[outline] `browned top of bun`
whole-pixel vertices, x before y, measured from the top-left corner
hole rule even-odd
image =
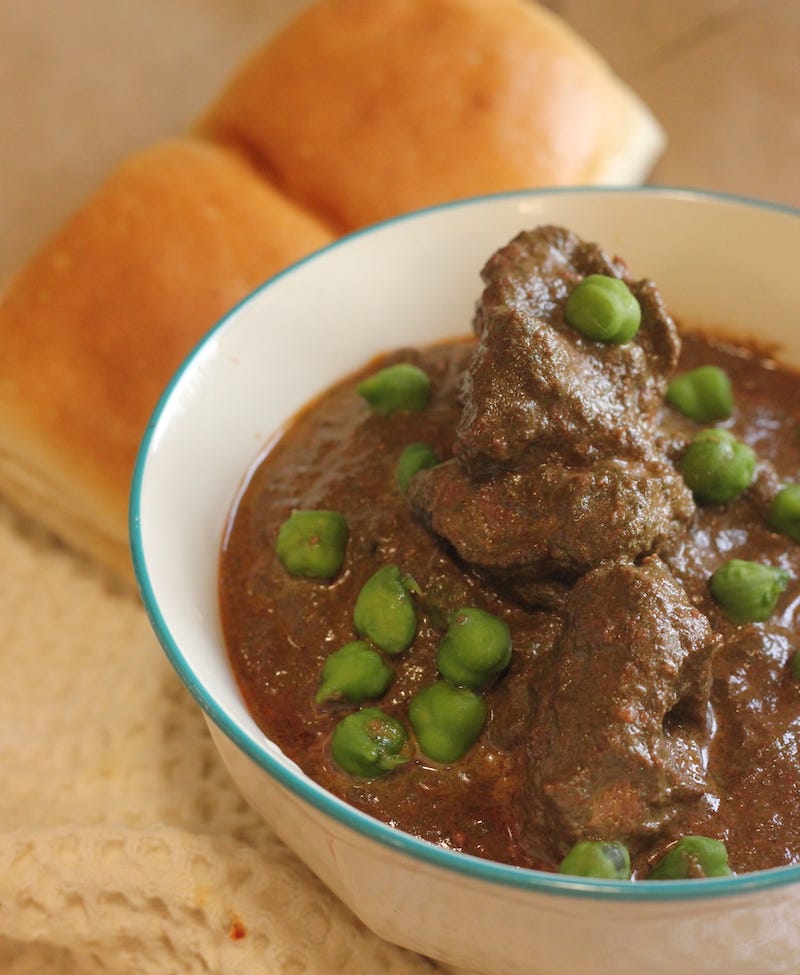
[[[130,566],[127,544],[127,500],[135,456],[148,418],[174,370],[205,331],[260,282],[343,232],[428,204],[507,188],[641,178],[661,145],[661,131],[643,106],[587,45],[559,20],[529,0],[318,0],[252,58],[198,125],[197,134],[165,142],[126,159],[12,282],[0,307],[0,488],[19,506],[72,544],[125,572]]]
[[[245,162],[223,148],[188,138],[165,142],[127,159],[12,282],[0,308],[0,446],[49,474],[65,491],[84,490],[84,502],[98,521],[110,523],[118,535],[126,523],[127,494],[136,451],[149,415],[175,368],[209,327],[252,289],[281,268],[332,239],[327,228],[276,192]]]
[[[645,108],[584,41],[546,10],[527,0],[322,0],[295,19],[245,65],[200,124],[200,131],[246,148],[286,192],[345,231],[414,208],[472,194],[515,188],[642,178],[661,142],[661,133]]]

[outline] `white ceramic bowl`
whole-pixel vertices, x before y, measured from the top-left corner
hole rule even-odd
[[[206,715],[211,734],[240,789],[282,839],[374,932],[398,944],[453,964],[495,975],[670,975],[796,975],[800,966],[800,865],[724,879],[646,883],[607,882],[521,870],[432,846],[370,818],[331,796],[302,774],[256,726],[240,698],[224,649],[217,606],[217,565],[223,527],[243,477],[265,441],[313,395],[382,350],[467,333],[480,288],[479,271],[487,256],[522,229],[558,222],[626,258],[635,276],[657,280],[673,313],[692,322],[779,344],[785,359],[800,366],[800,213],[751,202],[685,191],[587,189],[510,193],[414,213],[342,240],[275,277],[236,308],[192,353],[164,395],[145,436],[133,484],[131,522],[133,556],[144,603],[165,651]]]

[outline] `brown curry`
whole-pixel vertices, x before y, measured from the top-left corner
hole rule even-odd
[[[797,376],[756,351],[676,329],[652,283],[632,281],[624,264],[560,228],[542,228],[520,236],[492,256],[484,271],[485,289],[475,316],[475,337],[424,349],[400,349],[332,388],[300,414],[254,468],[232,516],[221,559],[220,589],[223,624],[233,669],[255,721],[308,775],[355,807],[425,840],[502,862],[552,871],[577,839],[620,839],[629,847],[636,877],[682,834],[700,834],[724,840],[735,872],[800,862],[800,686],[790,666],[798,644],[797,612],[800,545],[769,527],[766,512],[780,484],[800,477],[800,387]],[[477,743],[457,763],[439,764],[420,753],[388,774],[364,781],[345,774],[330,758],[332,728],[353,705],[313,703],[328,654],[353,638],[353,605],[367,578],[390,562],[416,579],[417,632],[411,649],[392,658],[393,682],[376,704],[406,724],[409,699],[437,677],[435,658],[449,615],[459,606],[479,606],[507,622],[514,644],[510,665],[484,692],[490,716]],[[727,504],[697,504],[680,475],[679,458],[699,426],[664,402],[668,377],[705,364],[720,365],[731,379],[736,409],[722,425],[755,450],[758,464],[750,486]],[[625,346],[604,346],[573,334],[563,319],[564,298],[575,281],[592,272],[624,277],[643,310],[637,337]],[[275,537],[289,513],[296,509],[335,509],[347,518],[349,534],[344,565],[332,582],[290,576],[275,555]],[[731,557],[780,565],[790,577],[773,613],[765,622],[732,623],[710,595],[709,578]],[[432,395],[424,411],[378,415],[355,392],[359,379],[391,361],[418,364],[432,379]],[[443,462],[414,474],[407,494],[394,481],[398,455],[408,443],[428,442]]]

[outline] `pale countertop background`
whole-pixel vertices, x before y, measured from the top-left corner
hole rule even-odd
[[[4,279],[125,154],[183,129],[215,95],[239,61],[307,0],[7,0],[0,0],[0,282]],[[651,177],[652,182],[717,190],[800,206],[800,3],[793,0],[553,0],[547,3],[591,42],[650,106],[668,133],[669,146]]]

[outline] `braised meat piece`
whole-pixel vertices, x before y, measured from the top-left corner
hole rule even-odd
[[[546,853],[561,857],[579,839],[618,839],[636,851],[676,815],[685,803],[700,799],[707,792],[705,750],[710,737],[709,704],[712,682],[711,663],[717,640],[705,616],[695,608],[662,562],[653,556],[640,565],[613,563],[590,571],[575,585],[566,601],[563,628],[554,652],[547,657],[537,680],[529,734],[527,777],[521,800],[530,845],[557,844]]]
[[[676,329],[651,281],[633,282],[622,262],[560,227],[544,227],[521,234],[489,260],[482,274],[486,285],[473,324],[479,340],[464,380],[461,416],[452,460],[415,476],[409,496],[413,510],[469,564],[505,580],[530,602],[550,602],[589,568],[609,559],[635,559],[649,553],[688,522],[694,510],[691,495],[667,456],[656,424],[668,379],[676,363],[680,346]],[[564,321],[564,308],[569,293],[584,276],[596,273],[623,278],[639,301],[643,320],[634,340],[621,346],[587,340]]]
[[[517,469],[533,453],[539,458],[557,455],[565,463],[580,464],[602,457],[646,458],[652,455],[655,426],[669,378],[678,361],[680,338],[654,283],[632,280],[623,261],[606,255],[596,244],[583,242],[573,231],[547,225],[521,234],[490,257],[482,272],[485,287],[472,325],[480,340],[464,382],[463,411],[457,433],[457,455],[473,474],[499,466]],[[634,341],[621,346],[586,340],[564,320],[564,310],[570,291],[589,274],[602,274],[623,279],[637,298],[642,311],[642,323]]]
[[[421,506],[433,530],[450,541],[464,561],[501,579],[523,600],[533,605],[553,605],[561,601],[576,578],[593,566],[612,560],[632,560],[650,551],[683,526],[694,507],[673,469],[662,461],[634,462],[603,460],[580,468],[547,462],[523,471],[509,471],[493,478],[471,478],[459,463],[451,461],[414,478],[414,503]]]

